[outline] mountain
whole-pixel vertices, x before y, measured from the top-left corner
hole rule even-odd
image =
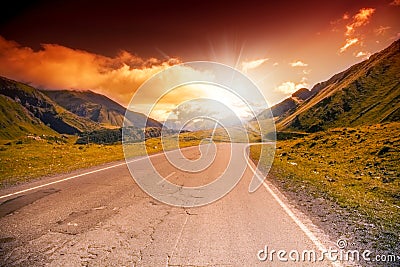
[[[126,109],[116,102],[103,95],[95,93],[91,91],[52,90],[42,90],[41,92],[45,94],[58,104],[69,111],[81,117],[88,119],[107,127],[113,126],[116,127],[122,127],[124,120]],[[137,126],[139,127],[145,125],[147,119],[146,127],[156,127],[161,128],[162,124],[154,119],[148,118],[143,114],[131,111],[128,110],[125,123],[126,126]]]
[[[300,105],[303,101],[307,99],[312,95],[311,91],[306,88],[301,88],[291,95],[291,97],[287,98],[281,102],[271,107],[271,111],[273,116],[276,117],[280,117],[294,109]],[[259,114],[252,120],[261,119],[267,119],[271,117],[270,115],[271,113],[266,110]]]
[[[296,99],[301,102],[307,99],[314,94],[314,93],[306,88],[302,88],[293,93],[291,97],[295,99]]]
[[[55,135],[58,133],[53,130],[45,125],[41,120],[37,118],[30,112],[19,103],[10,98],[0,94],[0,139],[7,140],[11,140],[17,137],[25,136],[29,134],[35,133],[38,135]]]
[[[12,139],[29,134],[78,134],[82,132],[100,129],[100,125],[92,121],[78,116],[66,110],[57,104],[48,97],[38,90],[28,85],[2,77],[0,77],[0,99],[1,103],[0,116],[0,138]]]
[[[305,95],[307,98],[296,106],[291,105],[283,114],[276,114],[276,126],[278,130],[290,130],[312,132],[323,130],[336,127],[352,127],[362,125],[367,125],[400,120],[400,40],[397,40],[387,48],[373,55],[368,59],[352,66],[346,70],[333,76],[329,80],[317,84]],[[282,105],[286,102],[291,102],[292,97],[285,100],[276,106]]]

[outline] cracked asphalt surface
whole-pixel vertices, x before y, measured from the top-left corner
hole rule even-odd
[[[293,262],[266,261],[261,263],[257,258],[257,252],[267,245],[269,249],[304,250],[317,249],[314,244],[264,187],[260,187],[255,193],[248,193],[248,187],[253,174],[249,167],[245,171],[243,177],[235,188],[221,199],[211,204],[195,208],[183,208],[166,205],[152,198],[142,191],[132,178],[125,163],[111,168],[1,199],[0,210],[0,261],[2,266],[199,266],[294,266]],[[212,175],[222,172],[230,153],[229,144],[218,144],[214,163],[203,171],[191,176],[176,169],[167,162],[163,153],[156,156],[151,160],[166,176],[170,174],[169,181],[181,185],[196,185],[210,183]],[[115,162],[109,164],[37,181],[1,190],[0,196],[116,164]],[[290,207],[307,227],[317,233],[323,244],[330,244],[323,234],[311,224],[307,217]],[[200,156],[199,149],[194,147],[185,149],[184,155],[192,160]],[[312,266],[329,266],[329,261],[313,263]],[[302,262],[297,266],[307,266],[312,263]],[[140,165],[140,160],[130,164]],[[284,197],[277,193],[285,201]]]

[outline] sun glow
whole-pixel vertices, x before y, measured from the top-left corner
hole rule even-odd
[[[211,113],[215,113],[222,117],[226,115],[221,109],[223,109],[221,105],[216,105],[216,103],[220,103],[231,110],[239,119],[246,119],[252,116],[253,114],[250,107],[239,97],[227,89],[211,84],[191,84],[175,88],[160,98],[158,102],[154,106],[150,115],[151,116],[163,121],[165,120],[181,106],[189,101],[194,100],[198,101],[202,103],[201,107],[193,104],[190,106],[185,106],[186,112],[195,112],[202,108],[203,113],[205,109]],[[177,119],[175,115],[172,114],[173,119]],[[206,101],[208,100],[215,100],[213,101]]]

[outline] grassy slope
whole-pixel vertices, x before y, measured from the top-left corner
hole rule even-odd
[[[293,113],[277,122],[277,128],[281,130],[286,128],[300,130],[311,131],[325,129],[333,127],[342,127],[374,124],[386,121],[398,121],[400,117],[400,52],[400,41],[397,41],[388,48],[370,57],[370,59],[355,65],[351,67],[347,70],[334,76],[328,81],[323,84],[324,88],[316,95],[304,103]]]
[[[50,127],[54,128],[53,126],[58,125],[59,128],[68,128],[72,127],[80,131],[88,131],[101,128],[99,125],[88,119],[80,117],[64,109],[38,90],[28,85],[1,77],[0,78],[0,95],[9,97],[15,103],[7,106],[11,109],[6,111],[10,113],[20,113],[21,109],[26,110],[25,113],[30,113],[43,121],[47,121],[46,124],[51,120]],[[1,118],[0,122],[7,121],[15,118],[11,116],[6,116]],[[11,131],[8,138],[13,139],[18,138],[20,135],[13,136]],[[40,134],[40,130],[38,133],[34,131],[30,134]],[[12,122],[18,124],[18,119]],[[34,126],[29,128],[35,130]]]
[[[38,135],[58,135],[57,133],[45,125],[38,119],[34,117],[34,116],[18,103],[11,99],[5,96],[0,95],[0,139],[6,140],[10,140],[24,136],[25,136],[31,133],[34,133]]]
[[[57,117],[61,118],[67,124],[72,126],[82,132],[89,131],[98,130],[102,128],[100,125],[88,119],[79,117],[71,112],[68,111],[54,103],[55,109],[57,113]]]
[[[331,200],[354,215],[374,224],[378,235],[387,234],[399,240],[397,235],[400,231],[400,165],[400,123],[389,123],[380,125],[333,129],[329,131],[311,134],[306,137],[278,142],[276,154],[270,178],[277,181],[283,186],[283,190],[293,192],[304,190],[315,199],[320,197]],[[254,160],[259,160],[259,146],[253,146],[250,154]]]

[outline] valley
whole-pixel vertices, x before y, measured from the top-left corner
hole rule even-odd
[[[90,91],[71,91],[65,90],[45,91],[5,78],[0,78],[0,184],[3,189],[34,180],[121,160],[125,157],[134,157],[201,144],[205,141],[241,143],[245,142],[256,143],[267,137],[275,136],[273,132],[259,133],[257,124],[275,120],[277,132],[276,150],[272,168],[267,177],[287,198],[294,205],[310,217],[315,224],[326,232],[333,239],[343,238],[364,248],[373,248],[382,253],[388,253],[399,250],[400,211],[400,125],[399,121],[400,101],[400,41],[395,41],[391,46],[323,82],[317,84],[310,90],[303,88],[271,108],[273,119],[268,109],[249,121],[245,132],[233,126],[230,130],[234,134],[230,139],[223,129],[178,132],[171,129],[163,144],[160,139],[162,123],[136,112],[128,111],[123,125],[126,109],[109,98]],[[259,157],[264,145],[252,145],[250,152],[251,159],[263,166],[265,159]],[[130,131],[132,139],[127,142],[124,156],[121,131]],[[146,128],[136,127],[146,124]]]

